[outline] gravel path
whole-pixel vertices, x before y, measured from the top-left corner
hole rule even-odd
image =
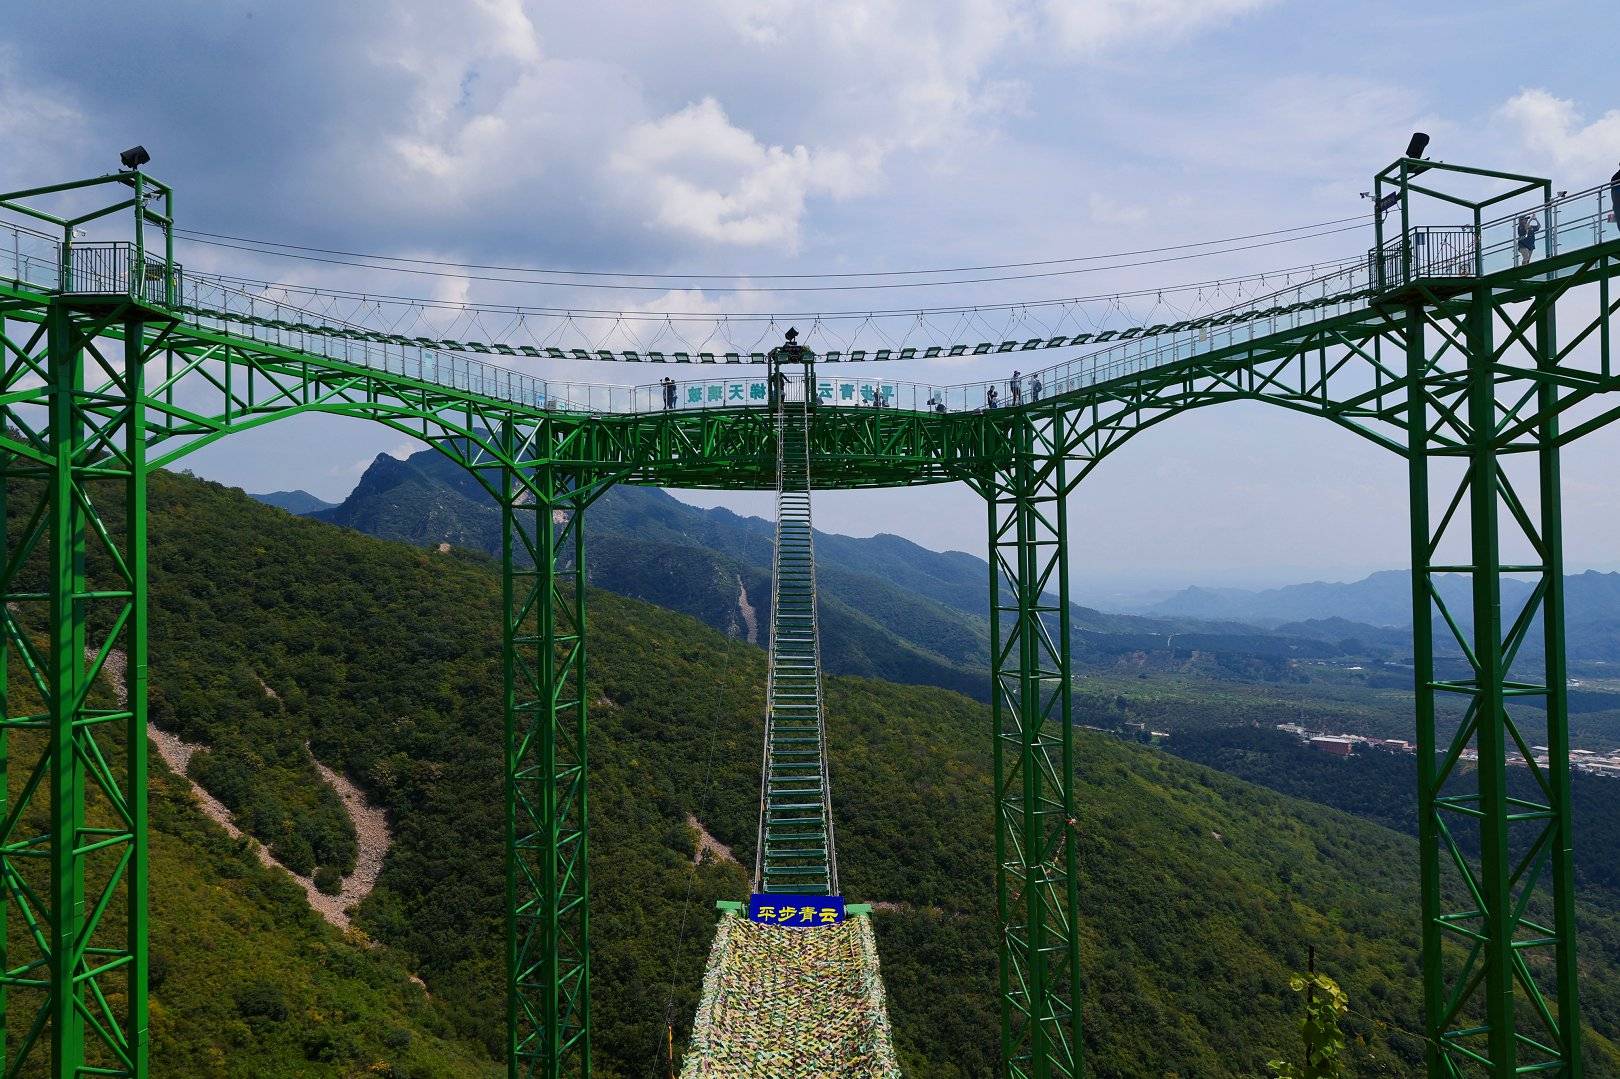
[[[686,817],[686,823],[699,834],[693,858],[694,865],[701,864],[705,855],[712,855],[724,861],[739,864],[730,848],[713,837],[695,815],[688,813]]]
[[[375,887],[392,840],[385,811],[369,803],[361,790],[347,778],[311,757],[318,774],[338,795],[355,828],[359,845],[355,871],[343,879],[339,895],[329,896],[316,889],[313,879],[293,872],[274,858],[264,844],[252,841],[253,852],[264,867],[286,871],[304,889],[311,907],[331,924],[343,930],[351,926],[348,911],[365,899]],[[149,723],[148,735],[167,766],[188,783],[204,815],[224,829],[233,840],[245,837],[228,808],[186,774],[191,758],[207,746],[186,741]],[[126,655],[120,650],[110,652],[101,673],[109,680],[121,705],[127,704]],[[278,697],[274,690],[261,680],[260,684],[267,696]]]
[[[311,904],[335,925],[347,926],[348,918],[345,911],[357,905],[371,893],[380,875],[385,857],[391,846],[392,838],[385,811],[369,803],[361,790],[346,777],[318,761],[314,761],[315,768],[325,782],[336,791],[346,810],[356,831],[358,842],[358,853],[355,871],[343,879],[340,895],[333,897],[314,892],[311,897]]]
[[[758,620],[756,608],[752,605],[741,576],[737,577],[739,589],[739,611],[746,629],[746,641],[751,644],[758,644]]]

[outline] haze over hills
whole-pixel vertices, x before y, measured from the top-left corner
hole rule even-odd
[[[1410,574],[1405,570],[1385,570],[1352,582],[1311,582],[1263,590],[1190,586],[1166,599],[1131,609],[1144,615],[1233,620],[1268,626],[1305,620],[1337,618],[1378,627],[1411,627]],[[1620,625],[1620,573],[1589,571],[1565,576],[1569,621],[1576,625],[1612,621]],[[1439,587],[1444,600],[1461,614],[1467,610],[1468,579],[1459,575],[1441,575]],[[1517,607],[1530,594],[1531,586],[1525,581],[1505,577],[1502,583],[1503,605]]]

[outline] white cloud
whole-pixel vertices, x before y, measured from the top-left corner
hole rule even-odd
[[[655,224],[672,231],[720,244],[796,246],[807,197],[815,193],[847,198],[866,189],[878,162],[875,147],[813,151],[800,144],[790,148],[762,145],[752,134],[734,125],[714,98],[706,98],[673,114],[630,128],[613,158],[613,167],[648,195]]]
[[[1557,97],[1544,89],[1533,88],[1522,91],[1506,102],[1499,111],[1502,118],[1515,127],[1521,140],[1530,151],[1543,156],[1558,168],[1575,170],[1583,178],[1605,173],[1620,156],[1620,109],[1611,110],[1589,123],[1584,123],[1574,101]]]
[[[1043,14],[1057,34],[1061,45],[1072,51],[1094,53],[1125,43],[1154,37],[1179,41],[1193,33],[1229,23],[1239,17],[1276,2],[1272,0],[1043,0]]]

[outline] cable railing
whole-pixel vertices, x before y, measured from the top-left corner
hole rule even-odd
[[[1479,226],[1419,226],[1368,254],[1300,284],[1269,292],[1208,315],[1095,336],[1104,346],[1054,365],[993,380],[946,384],[818,372],[814,384],[800,391],[818,407],[937,413],[959,413],[1023,406],[1355,312],[1378,291],[1412,277],[1475,277],[1620,237],[1611,184],[1602,184],[1520,210]],[[714,363],[714,375],[638,385],[608,384],[543,378],[465,354],[466,343],[403,337],[394,330],[367,326],[233,285],[228,280],[168,267],[148,255],[144,269],[136,270],[133,246],[126,243],[73,243],[65,270],[62,242],[22,225],[0,221],[0,280],[48,292],[130,295],[152,304],[172,304],[192,325],[355,366],[539,409],[604,414],[682,412],[769,406],[767,377],[735,373],[743,365]],[[478,350],[522,359],[531,352],[497,344]]]

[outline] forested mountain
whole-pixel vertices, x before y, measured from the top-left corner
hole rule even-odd
[[[1393,830],[1417,834],[1417,758],[1410,754],[1366,750],[1342,759],[1314,751],[1289,734],[1268,728],[1234,727],[1187,731],[1171,738],[1170,752],[1280,792],[1348,812]],[[1620,778],[1578,772],[1570,778],[1577,891],[1582,900],[1581,948],[1610,956],[1620,954],[1620,784]],[[1583,1008],[1589,1019],[1601,1028],[1612,1030],[1620,1023],[1620,995],[1609,982],[1583,982]],[[1509,794],[1532,800],[1540,795],[1527,768],[1508,770]],[[1470,856],[1477,852],[1477,838],[1469,829],[1454,826],[1452,835]]]
[[[215,484],[159,474],[152,485],[153,712],[158,721],[214,746],[212,774],[231,776],[260,828],[294,817],[309,746],[388,809],[396,838],[377,889],[358,911],[357,924],[432,994],[382,1021],[409,1030],[420,1058],[394,1072],[414,1077],[482,1075],[498,1050],[502,879],[497,571],[487,558],[387,542],[279,512]],[[1079,738],[1087,1036],[1093,1075],[1251,1076],[1293,1036],[1294,1002],[1285,982],[1310,945],[1351,994],[1355,1074],[1413,1074],[1420,1047],[1400,1030],[1417,1023],[1415,849],[1409,837],[1099,733]],[[628,1079],[648,1074],[669,999],[684,1037],[714,921],[713,900],[743,893],[747,874],[724,859],[694,864],[689,813],[748,865],[756,820],[765,657],[760,650],[672,612],[596,590],[591,595],[591,786],[596,1075]],[[991,749],[985,706],[948,691],[836,677],[828,685],[834,803],[846,893],[886,904],[875,922],[898,1043],[913,1078],[991,1076],[996,1055]],[[189,943],[172,890],[208,888],[155,871],[158,933],[173,933],[169,967],[205,972],[218,1001],[196,1017],[159,996],[173,1038],[198,1046],[219,1038],[226,1065],[174,1074],[342,1076],[367,1069],[375,1050],[340,1038],[270,1072],[254,1069],[259,1045],[298,1045],[313,1021],[347,1030],[360,1016],[306,983],[286,1009],[262,1009],[229,964]],[[244,947],[266,933],[265,956],[311,950],[318,969],[368,977],[378,954],[316,930],[289,886],[285,912],[241,920]],[[1601,992],[1619,986],[1614,949],[1600,940],[1583,954],[1593,988],[1593,1075],[1620,1075],[1608,1040],[1617,1031]],[[429,1058],[427,1032],[486,1050],[479,1064]],[[176,851],[186,861],[218,836]]]
[[[988,564],[962,552],[935,552],[890,534],[861,539],[820,532],[816,534],[825,663],[831,671],[948,688],[982,698],[988,691]],[[607,491],[587,512],[588,568],[592,583],[693,616],[731,636],[759,643],[759,627],[769,625],[772,522],[719,509],[701,510],[655,489],[620,486]],[[1108,614],[1075,605],[1072,637],[1077,660],[1087,667],[1192,671],[1212,678],[1288,679],[1294,661],[1321,661],[1342,655],[1345,637],[1372,640],[1377,631],[1356,634],[1296,625],[1278,633],[1228,621]],[[441,542],[497,555],[500,543],[500,515],[485,491],[462,469],[434,450],[423,450],[403,460],[379,454],[344,504],[311,516],[385,538],[433,548]]]

